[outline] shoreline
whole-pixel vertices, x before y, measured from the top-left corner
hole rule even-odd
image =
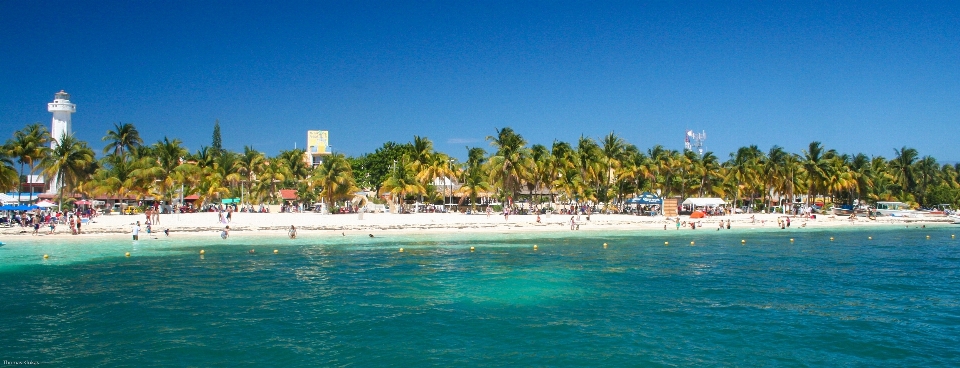
[[[720,221],[730,220],[733,230],[760,229],[780,230],[776,219],[786,215],[772,214],[742,214],[710,217],[693,220],[702,222],[702,226],[694,230],[687,226],[677,230],[674,217],[594,214],[588,222],[585,215],[579,216],[579,230],[570,230],[569,215],[541,215],[541,223],[536,222],[536,215],[511,215],[506,221],[502,215],[493,215],[488,218],[485,214],[471,215],[456,213],[382,214],[365,213],[362,220],[358,214],[327,215],[315,213],[235,213],[232,223],[220,224],[216,213],[162,214],[159,225],[152,226],[152,233],[146,234],[145,215],[107,215],[96,217],[82,227],[82,234],[72,236],[65,225],[58,225],[56,233],[47,235],[48,228],[42,226],[38,235],[33,235],[32,228],[15,226],[0,229],[0,234],[9,239],[63,240],[72,239],[130,239],[133,225],[141,221],[141,238],[163,237],[163,229],[170,229],[171,237],[208,239],[219,235],[225,226],[230,226],[230,237],[280,236],[286,237],[290,225],[296,226],[299,236],[391,235],[475,233],[541,233],[617,231],[664,231],[665,224],[667,231],[716,231]],[[880,218],[876,220],[837,218],[832,215],[812,219],[791,218],[791,226],[785,230],[849,227],[938,226],[951,225],[952,221],[946,218]],[[689,216],[680,216],[680,222],[690,222]]]

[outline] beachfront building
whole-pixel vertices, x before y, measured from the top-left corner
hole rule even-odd
[[[69,94],[62,90],[55,94],[55,98],[53,102],[48,104],[48,111],[53,114],[50,132],[51,136],[51,149],[55,149],[58,145],[61,137],[72,134],[72,127],[71,114],[76,112],[76,105],[71,103]],[[59,184],[54,176],[50,181],[47,193],[55,193],[59,188]]]
[[[323,156],[330,155],[329,136],[328,131],[318,130],[309,130],[307,133],[307,148],[304,157],[305,162],[312,167],[318,166],[323,160]]]

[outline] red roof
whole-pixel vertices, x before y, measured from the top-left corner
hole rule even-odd
[[[282,189],[280,190],[279,190],[281,197],[284,200],[295,200],[298,198],[296,192],[296,190],[292,189]]]
[[[195,194],[191,195],[190,195],[183,198],[185,201],[188,200],[198,200],[199,198],[199,196]]]

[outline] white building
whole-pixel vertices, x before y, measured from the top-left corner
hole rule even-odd
[[[64,135],[72,135],[71,114],[76,112],[76,105],[70,102],[70,95],[62,90],[55,94],[55,98],[53,102],[48,104],[48,111],[53,113],[51,129],[51,149],[55,149],[59,144],[59,142]],[[51,179],[48,193],[56,193],[59,189],[60,184],[55,177]]]

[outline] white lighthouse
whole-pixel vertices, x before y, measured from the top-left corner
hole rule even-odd
[[[55,98],[53,102],[48,104],[48,111],[53,114],[51,128],[50,132],[51,136],[51,149],[55,149],[59,144],[59,142],[64,135],[72,135],[71,114],[76,112],[76,105],[70,102],[70,95],[62,90],[55,94]],[[59,183],[55,177],[50,180],[49,193],[55,193],[59,188]]]

